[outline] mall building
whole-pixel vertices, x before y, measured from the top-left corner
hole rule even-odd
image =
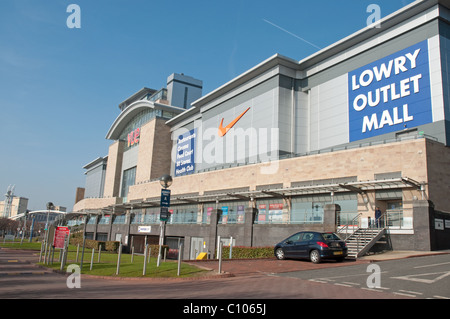
[[[85,196],[74,205],[72,225],[85,218],[87,237],[102,240],[121,240],[125,247],[135,246],[136,251],[142,251],[144,242],[157,244],[160,233],[161,187],[159,177],[169,173],[173,178],[168,219],[165,225],[165,241],[175,252],[182,241],[184,259],[194,258],[202,251],[213,257],[219,241],[240,246],[271,246],[299,230],[335,231],[346,237],[357,230],[372,227],[377,206],[382,212],[381,232],[373,241],[390,250],[433,250],[450,248],[450,171],[450,24],[450,1],[417,1],[382,19],[379,27],[369,26],[299,61],[276,54],[204,96],[201,81],[183,74],[171,74],[167,80],[167,87],[160,90],[144,88],[119,104],[120,113],[105,136],[111,141],[108,153],[86,164]]]

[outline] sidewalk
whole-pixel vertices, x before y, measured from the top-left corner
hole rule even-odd
[[[390,251],[378,254],[371,255],[365,256],[358,258],[359,260],[378,261],[397,259],[416,257],[436,255],[445,254],[450,254],[450,250],[442,250],[438,251]]]

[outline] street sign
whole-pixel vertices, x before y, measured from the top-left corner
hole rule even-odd
[[[67,238],[68,240],[70,233],[70,231],[68,227],[66,227],[58,226],[55,231],[54,239],[53,244],[54,247],[57,248],[63,249],[65,244],[65,239]]]
[[[168,208],[169,207],[161,207],[160,210],[160,221],[168,221],[170,214]]]
[[[162,189],[161,192],[161,201],[160,206],[162,207],[166,207],[166,208],[170,206],[170,190],[168,189]]]

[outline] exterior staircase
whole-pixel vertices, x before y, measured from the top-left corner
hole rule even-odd
[[[351,258],[355,259],[366,254],[375,243],[385,235],[386,229],[384,228],[359,228],[345,239],[347,246],[348,250],[348,254],[347,258]]]

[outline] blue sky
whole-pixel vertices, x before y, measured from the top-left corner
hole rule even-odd
[[[76,187],[84,187],[85,183],[83,165],[98,157],[106,155],[111,141],[104,139],[108,129],[119,113],[118,104],[143,87],[158,89],[165,86],[167,77],[172,73],[182,73],[203,80],[205,94],[222,85],[276,53],[298,60],[302,59],[366,26],[368,4],[378,4],[383,17],[414,1],[410,0],[329,0],[229,1],[105,0],[0,0],[0,134],[2,141],[0,155],[0,200],[10,184],[15,185],[15,195],[29,198],[29,209],[43,209],[48,201],[67,207],[70,212],[74,204]],[[65,23],[69,15],[65,10],[72,2],[81,8],[81,29],[69,29]]]

